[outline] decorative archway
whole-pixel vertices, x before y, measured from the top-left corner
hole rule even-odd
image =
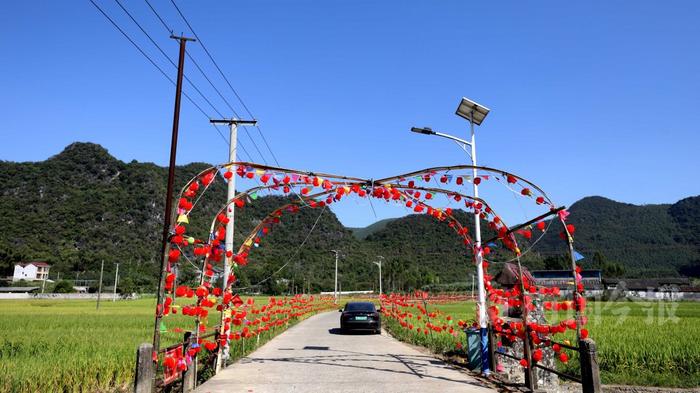
[[[304,208],[322,208],[349,197],[382,199],[386,202],[399,203],[416,213],[429,215],[453,229],[475,261],[477,255],[482,256],[485,274],[484,283],[490,302],[494,304],[487,311],[496,333],[512,339],[523,339],[533,332],[543,335],[559,334],[568,328],[575,329],[579,338],[588,334],[580,328],[586,322],[582,314],[585,305],[580,273],[573,254],[573,226],[566,223],[567,211],[552,201],[539,186],[513,173],[490,167],[463,165],[430,168],[377,180],[309,172],[245,162],[232,162],[207,168],[189,181],[180,192],[177,211],[173,215],[170,241],[166,256],[166,274],[161,277],[162,287],[170,296],[160,296],[156,309],[156,328],[154,338],[154,360],[158,361],[160,321],[174,310],[173,297],[194,299],[194,304],[182,308],[184,314],[194,318],[194,333],[196,337],[210,329],[201,323],[213,307],[222,314],[218,328],[218,343],[205,342],[207,350],[220,352],[232,338],[240,338],[240,332],[233,332],[233,326],[240,326],[244,317],[230,311],[241,306],[240,297],[234,293],[235,271],[226,280],[227,284],[224,288],[214,287],[214,267],[226,261],[232,266],[245,266],[251,252],[286,214],[293,214]],[[529,241],[532,237],[533,226],[544,235],[553,220],[545,221],[551,215],[563,224],[562,239],[566,241],[571,257],[574,282],[573,306],[577,314],[573,324],[567,321],[564,325],[540,325],[527,323],[527,312],[533,308],[531,293],[555,297],[559,295],[559,289],[541,288],[523,278],[520,257],[530,249],[524,251],[519,248],[518,236]],[[485,221],[497,235],[481,244],[498,242],[514,256],[508,261],[517,261],[520,273],[519,285],[511,290],[496,289],[490,284],[491,277],[487,272],[488,264],[507,261],[490,261],[485,258],[491,253],[490,247],[477,245],[470,236],[468,227],[453,215],[453,208],[448,206],[436,206],[434,196],[441,195],[450,202],[463,203],[463,208]],[[517,226],[509,227],[485,199],[472,197],[459,191],[459,187],[472,183],[478,184],[484,182],[499,182],[521,198],[528,198],[544,210],[541,214]],[[240,209],[257,199],[258,193],[265,190],[295,196],[293,200],[268,213],[253,229],[234,254],[233,249],[226,250],[223,243],[229,218],[226,213],[233,209]],[[198,239],[188,235],[187,228],[190,216],[203,194],[219,179],[226,181],[234,176],[255,180],[259,185],[237,194],[215,213],[206,239]],[[172,271],[185,252],[190,250],[195,259],[201,260],[198,287],[174,286],[175,276]],[[522,307],[525,315],[523,324],[515,324],[503,330],[496,303]],[[526,350],[527,366],[534,357]],[[479,170],[479,175],[475,179],[471,174],[473,169]],[[436,182],[436,187],[418,183]],[[169,361],[167,367],[177,362]],[[539,343],[548,341],[537,338]]]

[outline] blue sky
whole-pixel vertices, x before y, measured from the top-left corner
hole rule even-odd
[[[666,203],[700,193],[699,171],[700,75],[700,2],[679,0],[662,6],[652,1],[543,2],[391,1],[206,1],[181,0],[177,3],[255,116],[282,166],[375,178],[432,166],[464,163],[467,157],[449,141],[408,133],[410,126],[424,126],[466,136],[468,123],[453,114],[459,99],[466,95],[493,110],[478,132],[478,156],[481,164],[507,169],[536,181],[558,202],[567,205],[586,195],[601,195],[628,203]],[[0,159],[14,161],[44,160],[75,140],[100,143],[119,159],[167,163],[174,88],[91,6],[90,1],[16,2],[6,4],[0,17],[1,50],[0,95]],[[228,150],[202,114],[185,100],[183,104],[178,162],[224,162]],[[375,205],[378,217],[362,202],[347,202],[333,209],[347,226],[363,226],[382,218],[404,214],[403,210]],[[121,0],[168,53],[175,57],[177,48],[142,0]],[[112,0],[98,3],[174,78],[175,71]],[[197,43],[189,50],[239,112],[241,107]],[[227,117],[231,113],[189,62],[186,73]],[[151,0],[175,31],[188,31],[169,1]],[[525,215],[516,204],[504,204],[499,210],[515,222]],[[262,161],[246,134],[239,138],[256,161]],[[250,130],[268,162],[273,162],[255,130]],[[186,90],[213,116],[213,111],[186,85]]]

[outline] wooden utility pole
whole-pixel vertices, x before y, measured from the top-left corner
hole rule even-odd
[[[104,260],[102,260],[101,264],[101,268],[99,281],[98,288],[97,297],[96,310],[99,310],[102,288],[103,273],[104,265]]]
[[[183,37],[172,36],[170,37],[179,41],[179,56],[174,110],[171,141],[169,166],[166,195],[163,223],[162,241],[161,248],[161,269],[157,295],[157,309],[155,318],[153,340],[153,352],[158,354],[160,341],[160,324],[163,314],[163,307],[165,287],[165,279],[167,274],[170,230],[172,217],[172,205],[174,181],[176,158],[180,112],[182,85],[184,70],[185,47],[187,41],[194,41],[194,39]]]

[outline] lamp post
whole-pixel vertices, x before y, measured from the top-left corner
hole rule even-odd
[[[379,267],[379,291],[380,297],[383,293],[382,282],[382,263],[384,259],[384,257],[382,256],[378,256],[376,257],[380,260],[377,262],[378,261],[372,262]]]
[[[469,141],[447,134],[435,131],[428,127],[420,128],[413,127],[410,131],[429,135],[435,135],[452,140],[458,144],[471,158],[472,171],[473,179],[476,179],[477,175],[476,149],[474,125],[480,125],[489,113],[489,109],[466,98],[463,97],[456,111],[457,115],[469,121],[470,125],[471,137]],[[484,284],[483,259],[483,255],[481,246],[480,213],[476,209],[474,214],[475,242],[474,248],[478,282],[479,320],[481,343],[482,372],[485,376],[490,374],[489,364],[488,343],[488,323],[486,311],[486,296]],[[474,198],[478,198],[478,185],[473,180],[473,194]]]
[[[337,305],[338,301],[338,262],[340,251],[341,250],[330,250],[331,252],[335,254],[335,275],[334,296],[334,301]]]

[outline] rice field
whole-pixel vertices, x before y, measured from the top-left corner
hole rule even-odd
[[[700,387],[700,303],[693,302],[589,302],[587,310],[589,321],[587,327],[598,348],[598,357],[602,381],[606,384],[619,384],[674,387]],[[425,334],[406,329],[390,318],[384,325],[400,339],[427,347],[438,353],[444,353],[455,349],[455,338],[446,334]],[[444,321],[446,315],[451,315],[454,319],[472,322],[475,318],[475,305],[471,303],[451,303],[453,304],[428,305],[428,312],[437,309],[445,314],[437,316]],[[566,365],[559,363],[559,367],[574,374],[579,363],[574,356]],[[548,314],[548,320],[561,320],[572,316],[564,312]],[[574,340],[573,333],[557,338]]]
[[[103,302],[100,311],[96,311],[94,301],[36,300],[0,300],[0,392],[104,392],[129,391],[132,382],[135,351],[139,343],[151,341],[154,299],[130,301]],[[598,346],[601,375],[604,383],[678,387],[699,387],[700,380],[700,303],[682,302],[670,303],[648,302],[590,302],[587,313],[590,319],[587,327]],[[455,349],[456,338],[448,334],[417,334],[401,327],[395,320],[385,319],[385,327],[400,339],[430,348],[437,352],[447,352]],[[473,321],[475,313],[474,303],[428,304],[428,312],[442,311],[433,322],[449,324],[445,317],[451,314],[453,321],[448,326],[458,330],[457,321]],[[168,326],[185,326],[185,317],[177,315],[167,321]],[[172,343],[181,340],[182,334],[167,332],[163,341]],[[562,313],[549,315],[552,320],[565,319],[569,315]],[[573,358],[564,368],[572,371],[578,364]],[[260,336],[261,344],[278,332]],[[243,356],[243,348],[237,347],[232,352],[237,356]],[[258,340],[249,340],[247,353]],[[256,303],[267,303],[267,297],[256,299]]]
[[[115,392],[131,390],[136,349],[141,342],[151,342],[153,328],[154,298],[130,301],[102,302],[100,310],[95,311],[95,301],[71,300],[0,300],[0,392]],[[248,352],[285,328],[281,327],[275,331],[265,332],[259,339],[241,340],[232,349],[233,356],[243,356],[243,341]],[[171,319],[166,319],[168,329],[172,326],[186,326],[190,319],[181,315],[173,315]],[[164,345],[180,341],[183,334],[168,332],[163,335]],[[211,327],[215,325],[218,312],[210,314]],[[256,298],[256,303],[267,303],[268,297]]]

